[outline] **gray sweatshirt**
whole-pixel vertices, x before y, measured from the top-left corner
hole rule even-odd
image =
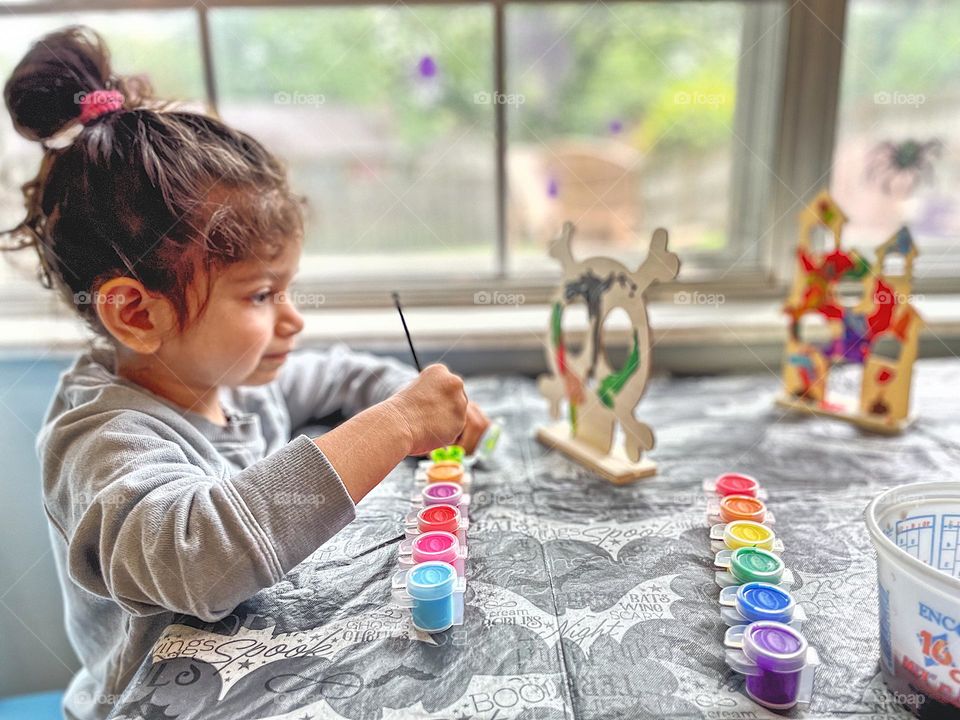
[[[116,375],[113,349],[97,344],[63,373],[36,445],[42,465],[45,507],[64,598],[67,633],[83,665],[69,686],[65,700],[65,716],[82,720],[106,717],[165,626],[184,614],[215,622],[262,588],[271,586],[354,518],[354,505],[337,472],[310,438],[302,435],[291,439],[291,430],[339,410],[348,416],[383,400],[412,379],[416,371],[397,362],[353,353],[340,344],[327,351],[291,354],[276,380],[269,385],[222,390],[220,399],[229,421],[222,427]]]

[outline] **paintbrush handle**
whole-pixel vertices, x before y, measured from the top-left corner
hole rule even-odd
[[[418,372],[422,371],[421,365],[414,346],[402,309],[400,302],[399,294],[395,291],[392,295],[401,320],[402,324],[414,362]]]

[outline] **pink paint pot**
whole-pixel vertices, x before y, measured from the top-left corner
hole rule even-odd
[[[460,542],[456,535],[443,531],[431,531],[417,536],[400,544],[400,563],[402,567],[427,562],[443,562],[454,567],[459,577],[464,577],[466,549]]]

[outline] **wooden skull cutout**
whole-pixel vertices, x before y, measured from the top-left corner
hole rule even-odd
[[[571,436],[606,454],[611,453],[617,421],[623,429],[625,454],[631,462],[639,462],[643,452],[654,447],[652,428],[635,418],[633,413],[645,390],[650,372],[650,331],[643,293],[653,282],[675,279],[680,267],[679,257],[668,250],[668,232],[661,228],[654,231],[647,256],[634,273],[620,262],[606,257],[595,257],[577,262],[570,249],[575,226],[568,221],[551,247],[550,255],[562,263],[563,280],[552,306],[551,327],[547,356],[551,374],[540,377],[538,385],[541,392],[550,402],[552,415],[559,419],[562,399],[568,401]],[[604,324],[609,314],[617,308],[624,309],[632,324],[632,338],[626,362],[620,370],[611,369],[605,349]],[[573,354],[566,346],[563,331],[563,315],[568,306],[582,301],[586,304],[589,328],[579,353]]]

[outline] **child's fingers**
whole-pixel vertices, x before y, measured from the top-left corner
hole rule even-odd
[[[471,402],[469,407],[474,410],[477,419],[477,423],[480,428],[480,434],[482,435],[491,423],[490,419],[480,407]]]
[[[489,419],[477,405],[470,403],[467,408],[466,424],[460,438],[457,443],[462,446],[467,454],[472,454],[484,432],[490,423]]]

